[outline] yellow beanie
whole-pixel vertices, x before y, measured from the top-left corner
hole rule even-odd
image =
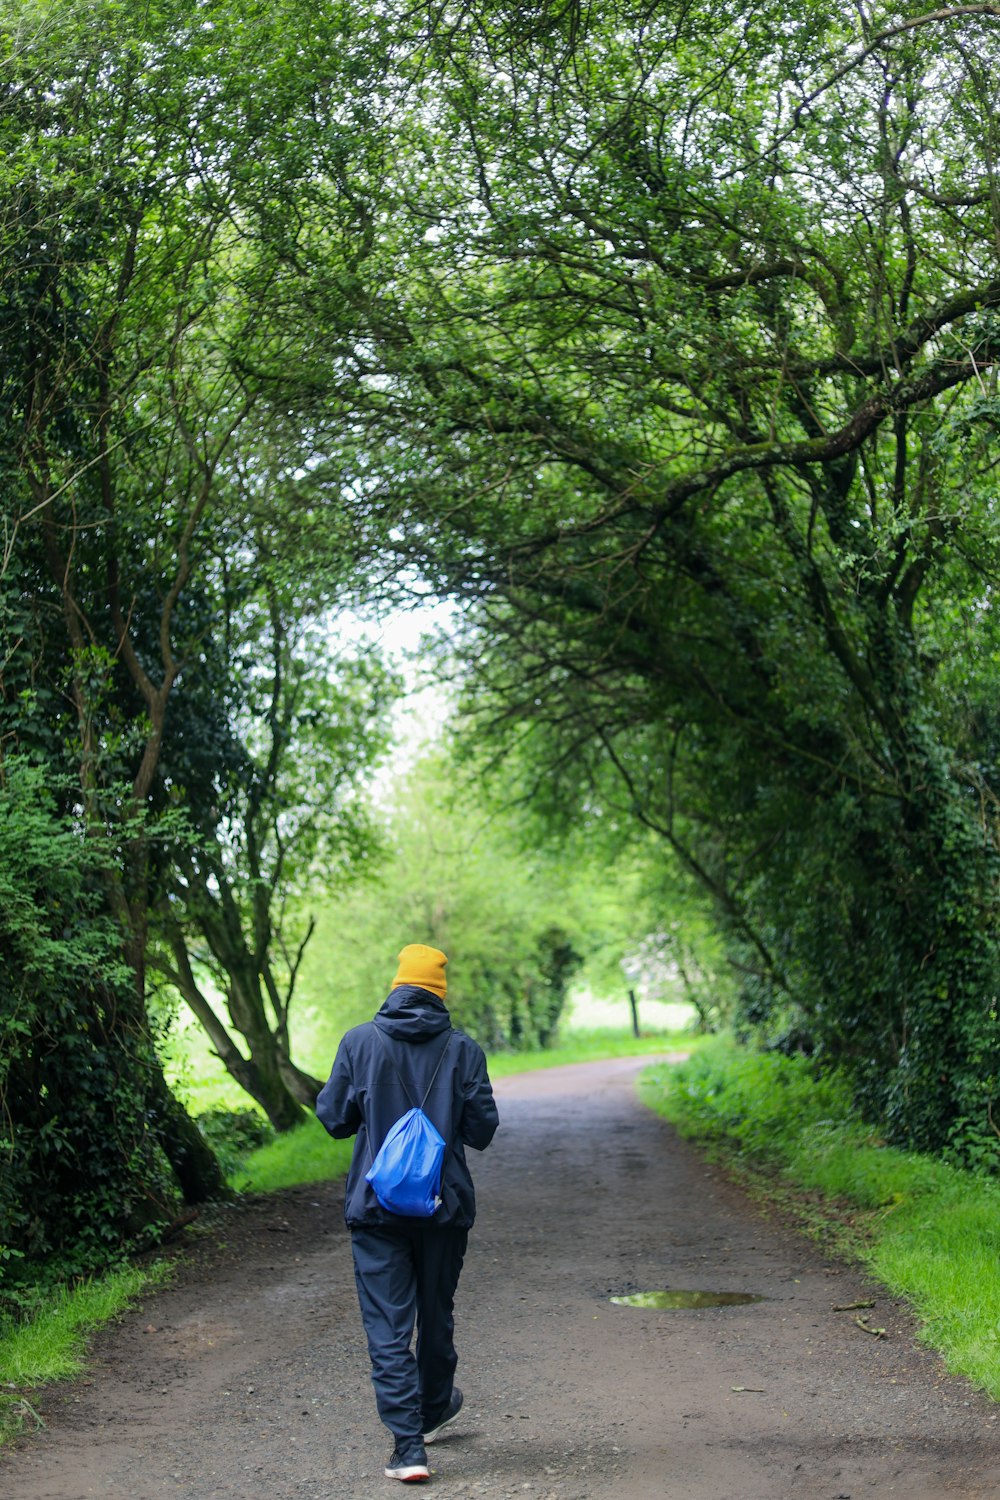
[[[444,970],[448,961],[446,955],[438,949],[422,944],[405,945],[398,955],[399,967],[392,987],[408,984],[419,986],[435,994],[443,1000],[447,990],[447,980]]]

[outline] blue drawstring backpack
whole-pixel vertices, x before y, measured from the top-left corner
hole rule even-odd
[[[366,1176],[382,1208],[393,1214],[411,1217],[432,1217],[439,1206],[442,1169],[446,1141],[423,1110],[454,1033],[450,1032],[420,1106],[413,1106],[411,1097],[377,1026],[375,1031],[392,1065],[411,1107],[389,1130]]]

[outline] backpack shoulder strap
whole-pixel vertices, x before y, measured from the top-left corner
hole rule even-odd
[[[449,1029],[446,1039],[445,1045],[440,1054],[429,1084],[422,1098],[420,1108],[422,1109],[430,1093],[439,1072],[450,1043],[453,1034],[453,1030]]]

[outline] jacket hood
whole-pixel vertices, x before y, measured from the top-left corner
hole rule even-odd
[[[449,1013],[443,1001],[431,992],[417,985],[407,984],[393,988],[374,1018],[374,1024],[388,1035],[399,1040],[416,1042],[429,1040],[452,1028]]]

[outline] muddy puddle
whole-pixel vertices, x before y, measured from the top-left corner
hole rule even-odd
[[[752,1304],[765,1300],[762,1295],[738,1292],[722,1292],[698,1290],[658,1290],[610,1297],[611,1304],[661,1310],[698,1309]]]

